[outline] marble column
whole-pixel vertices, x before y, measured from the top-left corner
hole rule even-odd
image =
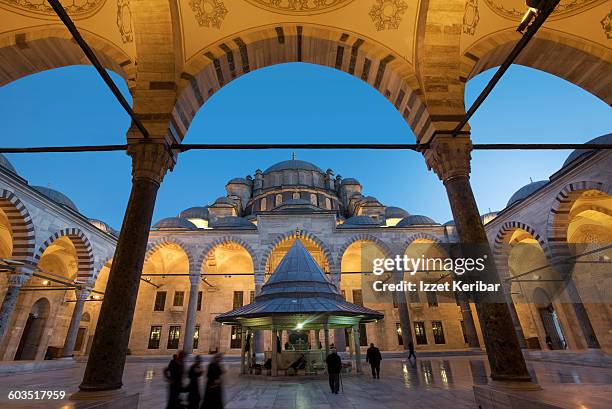
[[[575,315],[585,340],[588,349],[600,349],[600,344],[593,328],[587,312],[580,295],[575,285],[574,281],[571,277],[565,281],[565,290],[573,309]]]
[[[494,284],[500,281],[489,244],[469,181],[471,151],[472,147],[469,136],[452,137],[447,135],[436,135],[432,141],[430,147],[424,153],[428,167],[435,171],[445,186],[463,251],[473,252],[474,256],[485,257],[485,271],[489,273],[487,281]],[[497,299],[487,299],[488,295],[483,293],[475,300],[493,380],[502,381],[522,381],[526,383],[531,381],[515,330],[508,304]],[[463,277],[464,281],[476,279],[474,277]]]
[[[353,328],[353,341],[355,353],[354,351],[355,358],[356,370],[357,373],[361,373],[362,371],[361,355],[360,344],[360,332],[359,325],[354,325]]]
[[[69,326],[68,332],[66,336],[62,352],[62,357],[69,357],[73,356],[78,331],[83,312],[85,300],[89,297],[91,290],[90,288],[80,288],[75,290],[76,301]]]
[[[347,342],[345,335],[345,331],[344,328],[338,328],[334,330],[334,345],[335,349],[339,352],[346,352]],[[332,280],[337,287],[340,292],[341,271],[335,271],[331,273]]]
[[[185,325],[183,349],[186,354],[193,354],[193,340],[196,324],[197,304],[199,289],[201,278],[199,274],[197,275],[192,275],[189,277],[190,281],[190,287],[186,321]]]
[[[467,339],[468,346],[471,348],[480,348],[480,344],[478,338],[474,320],[469,301],[464,293],[455,293],[460,309],[464,325],[465,334]]]
[[[241,326],[240,328],[241,344],[241,350],[240,373],[242,374],[246,374],[247,363],[246,356],[246,339],[247,333],[246,328],[245,328]]]
[[[271,332],[272,336],[271,361],[271,375],[273,376],[277,376],[278,374],[278,355],[280,351],[278,351],[278,344],[277,339],[278,335],[278,331],[273,327]]]
[[[260,354],[264,352],[264,330],[255,330],[253,336],[253,341],[252,346],[253,350],[256,354]],[[255,294],[256,296],[261,293],[261,289],[263,285],[264,276],[263,272],[255,272]]]
[[[2,345],[9,326],[21,287],[32,275],[33,270],[20,267],[17,270],[8,274],[8,286],[4,298],[0,307],[0,345]]]
[[[407,300],[405,292],[393,292],[392,297],[394,297],[398,307],[398,313],[400,321],[400,326],[402,333],[403,349],[408,350],[409,342],[413,339],[412,334],[412,330],[410,320]],[[398,283],[402,281],[403,276],[403,272],[397,271],[393,273],[393,282]]]
[[[118,389],[122,387],[122,377],[136,302],[156,197],[160,184],[167,170],[173,166],[174,158],[167,145],[158,140],[148,140],[130,141],[128,153],[132,158],[132,187],[107,284],[89,357],[82,382],[80,386],[80,391],[98,391]]]
[[[327,323],[324,328],[324,341],[325,355],[326,357],[329,355],[330,351],[330,347],[329,330]]]
[[[313,332],[315,332],[314,340],[315,344],[313,349],[317,350],[321,350],[320,335],[320,329],[317,329]]]

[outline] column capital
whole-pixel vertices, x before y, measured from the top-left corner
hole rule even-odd
[[[429,170],[433,170],[443,182],[459,177],[469,177],[472,145],[469,136],[459,136],[453,137],[449,135],[436,135],[430,143],[430,148],[424,151],[423,153]]]
[[[33,270],[26,267],[18,267],[15,271],[8,273],[8,287],[20,287],[32,277]]]
[[[176,155],[170,150],[169,146],[165,141],[152,139],[142,139],[136,140],[130,139],[127,151],[128,155],[132,157],[132,175],[134,179],[146,179],[160,185],[167,171],[172,170],[176,162]]]
[[[77,301],[84,301],[88,298],[92,291],[92,288],[86,287],[81,288],[75,289],[75,294]]]

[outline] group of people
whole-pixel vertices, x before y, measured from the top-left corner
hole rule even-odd
[[[205,373],[202,367],[202,360],[199,355],[195,356],[193,363],[189,368],[187,375],[189,382],[186,387],[183,382],[184,374],[184,365],[185,353],[180,350],[173,358],[164,370],[164,375],[169,384],[169,392],[167,409],[223,409],[223,403],[221,376],[223,372],[221,365],[223,355],[220,353],[214,354],[206,371],[206,382],[203,399],[200,390],[199,378]],[[183,403],[181,397],[182,393],[187,393],[187,407]]]

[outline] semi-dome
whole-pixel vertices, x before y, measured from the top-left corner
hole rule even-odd
[[[576,149],[569,155],[563,164],[562,168],[565,168],[573,162],[579,159],[588,157],[597,151],[594,149]],[[603,135],[593,139],[585,143],[592,144],[612,144],[612,133]]]
[[[226,216],[228,217],[223,217],[216,220],[215,222],[210,224],[211,228],[228,229],[258,229],[255,225],[248,220],[242,217],[234,216]]]
[[[426,216],[422,215],[411,215],[404,218],[399,222],[397,223],[396,227],[406,227],[420,225],[439,225],[436,221]]]
[[[359,215],[357,216],[353,216],[344,221],[344,223],[337,227],[344,228],[355,228],[372,227],[376,227],[380,225],[380,223],[373,219],[369,216],[363,215]]]
[[[272,172],[287,170],[300,170],[315,171],[320,173],[324,173],[319,167],[309,162],[304,161],[300,160],[292,159],[277,163],[271,166],[262,173],[266,174]]]
[[[402,219],[403,218],[410,216],[410,214],[402,208],[393,206],[389,206],[385,208],[385,216],[387,219],[396,218]]]
[[[79,211],[74,202],[62,193],[56,190],[47,187],[41,186],[33,186],[31,187],[46,196],[50,199],[57,203],[65,206],[77,212]]]
[[[498,214],[498,212],[489,212],[481,216],[481,220],[484,226],[485,223],[486,224],[490,222],[496,218]]]
[[[197,226],[188,220],[184,218],[176,217],[172,217],[168,218],[165,218],[158,221],[153,227],[155,229],[182,229],[193,230],[197,229]]]
[[[341,186],[348,185],[361,185],[359,181],[353,178],[345,178],[344,180],[343,178],[340,184]]]
[[[118,236],[118,232],[106,223],[100,220],[96,219],[88,219],[91,224],[97,228],[105,232],[113,235]]]
[[[512,195],[507,204],[506,207],[508,207],[515,203],[520,201],[524,199],[548,183],[548,180],[542,180],[540,181],[533,182],[524,186],[518,190]]]
[[[17,172],[13,165],[12,164],[4,155],[0,154],[0,167],[1,167],[13,173],[17,174]]]
[[[209,216],[209,212],[208,207],[193,207],[186,209],[179,213],[178,217],[188,219],[199,219],[208,220]]]

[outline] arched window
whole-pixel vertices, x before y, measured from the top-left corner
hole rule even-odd
[[[325,198],[325,208],[327,209],[331,209],[331,200],[329,198]]]
[[[277,194],[275,198],[275,206],[278,206],[282,204],[283,200],[282,201],[282,196],[281,194]]]
[[[267,208],[267,201],[266,197],[265,197],[261,199],[260,204],[260,209],[261,211],[265,211]]]
[[[315,194],[310,194],[310,202],[314,205],[316,206],[317,204],[317,195]]]
[[[299,192],[295,192],[292,194],[292,198],[295,199],[300,199],[300,194]]]

